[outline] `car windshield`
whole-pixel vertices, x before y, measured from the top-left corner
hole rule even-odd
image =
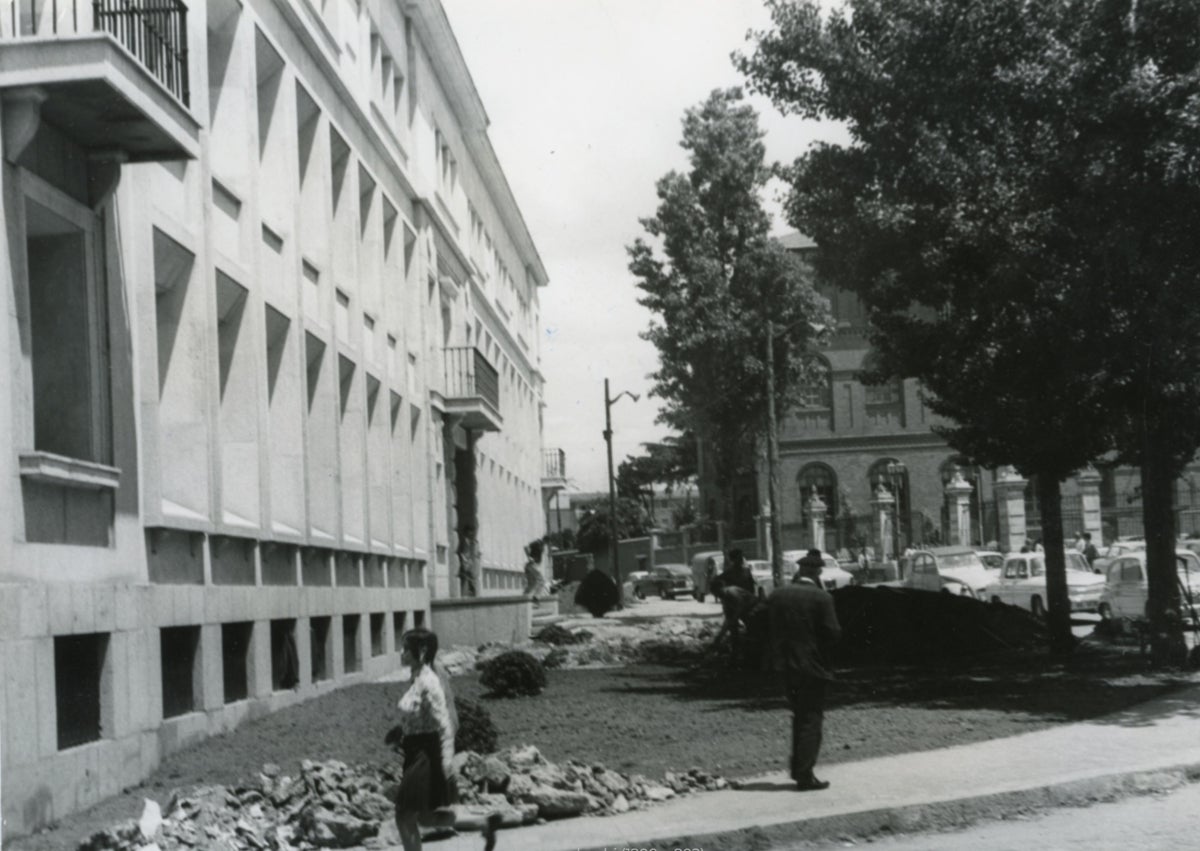
[[[1036,557],[1031,559],[1030,560],[1030,575],[1035,576],[1039,576],[1044,574],[1045,568],[1043,557]]]
[[[941,567],[948,568],[982,567],[983,565],[978,555],[972,552],[966,553],[958,553],[940,556],[938,560]]]

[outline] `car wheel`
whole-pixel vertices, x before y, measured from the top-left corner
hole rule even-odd
[[[1110,604],[1106,603],[1101,603],[1098,608],[1098,613],[1102,621],[1108,621],[1112,620],[1113,616],[1112,610]]]
[[[1035,618],[1044,619],[1046,615],[1046,610],[1043,602],[1040,596],[1034,596],[1031,601],[1031,611]]]
[[[667,600],[673,600],[674,596],[673,592],[669,589],[663,587],[661,594],[662,599]]]
[[[639,586],[634,588],[634,595],[636,599],[641,600],[645,600],[645,593],[643,589]]]
[[[703,602],[705,595],[697,591],[692,593],[694,598],[697,602]]]

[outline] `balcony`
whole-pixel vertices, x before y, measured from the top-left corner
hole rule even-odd
[[[15,162],[34,138],[40,122],[53,126],[64,137],[97,158],[120,163],[192,159],[199,154],[199,124],[189,111],[187,7],[179,0],[15,0],[0,4],[0,90],[5,106],[5,157]]]
[[[473,347],[446,347],[445,352],[445,409],[448,416],[458,419],[464,429],[475,431],[500,431],[504,423],[499,410],[499,375],[496,369],[479,350]]]
[[[541,483],[542,491],[554,491],[564,489],[567,485],[567,480],[565,468],[565,450],[559,449],[544,449],[542,454],[543,460],[543,469]]]

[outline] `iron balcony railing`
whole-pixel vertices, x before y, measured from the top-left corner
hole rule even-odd
[[[565,452],[561,449],[543,449],[543,478],[550,479],[566,479],[565,462]]]
[[[190,106],[187,39],[187,6],[180,0],[45,0],[11,0],[6,4],[0,1],[0,38],[42,38],[90,32],[107,32],[116,39],[161,83],[185,106]]]
[[[498,371],[476,347],[446,347],[445,352],[446,384],[446,398],[482,398],[499,414],[500,400]]]

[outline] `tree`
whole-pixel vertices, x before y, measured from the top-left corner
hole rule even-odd
[[[608,551],[609,545],[609,528],[608,524],[609,508],[607,499],[601,499],[586,505],[575,538],[575,544],[580,551],[594,554]],[[647,532],[649,525],[645,510],[637,500],[623,497],[616,500],[616,529],[618,540],[644,536]]]
[[[682,432],[694,431],[702,441],[722,493],[721,518],[731,521],[733,480],[739,471],[752,464],[754,436],[760,433],[765,417],[765,319],[770,316],[781,329],[776,338],[777,394],[782,410],[806,365],[801,355],[814,335],[813,326],[828,324],[828,306],[812,288],[806,267],[768,238],[770,221],[760,198],[770,174],[756,112],[744,102],[741,89],[716,90],[701,104],[685,112],[681,145],[688,152],[690,169],[685,173],[671,171],[657,182],[658,207],[655,215],[640,222],[661,252],[640,237],[629,247],[630,267],[643,294],[638,301],[655,315],[644,335],[658,350],[661,366],[653,375],[653,394],[665,401],[660,420]]]
[[[942,430],[951,445],[987,465],[1010,464],[1037,476],[1043,514],[1052,636],[1059,648],[1070,642],[1058,483],[1112,445],[1143,466],[1153,618],[1160,629],[1177,606],[1170,493],[1175,477],[1200,445],[1200,350],[1195,303],[1200,291],[1200,246],[1191,233],[1200,205],[1200,76],[1197,72],[1199,6],[1183,0],[1064,0],[973,3],[925,0],[856,0],[825,18],[814,3],[769,1],[775,29],[756,35],[754,53],[736,60],[755,86],[787,111],[846,123],[851,143],[816,147],[787,170],[789,220],[818,241],[818,273],[861,294],[873,323],[874,374],[919,377],[933,409],[953,421]]]
[[[696,451],[694,438],[689,433],[682,436],[668,436],[660,443],[642,443],[643,455],[629,456],[619,464],[616,476],[617,495],[630,497],[641,501],[650,515],[654,517],[654,489],[656,485],[662,486],[669,495],[680,485],[693,481],[696,475]]]

